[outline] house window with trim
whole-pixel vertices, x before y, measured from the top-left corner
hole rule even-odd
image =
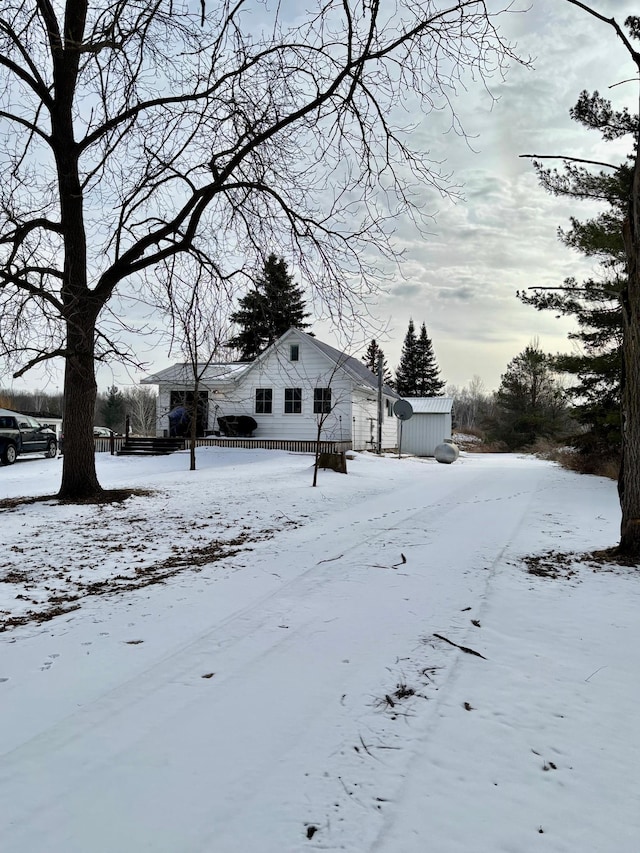
[[[392,417],[393,415],[393,404],[391,400],[387,399],[386,402],[386,416],[388,417]]]
[[[299,344],[290,344],[290,361],[295,362],[299,361]]]
[[[331,412],[331,388],[314,388],[314,406],[313,408],[314,414],[325,414]]]
[[[255,414],[272,414],[273,393],[273,389],[269,388],[257,388],[255,392]]]
[[[302,388],[284,388],[284,414],[301,414],[302,410]]]

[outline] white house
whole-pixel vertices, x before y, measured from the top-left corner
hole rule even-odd
[[[355,450],[371,449],[376,446],[378,417],[377,378],[362,362],[297,329],[291,328],[253,362],[240,364],[212,364],[205,370],[200,385],[200,433],[218,431],[217,417],[247,415],[257,422],[254,438],[297,440],[316,440],[319,425],[321,440],[350,441]],[[178,364],[142,380],[143,384],[159,385],[157,435],[169,434],[168,412],[193,394],[193,376],[188,365]],[[383,397],[382,448],[394,448],[397,441],[396,420],[391,409],[399,395],[384,385]]]
[[[402,429],[402,440],[401,449],[403,453],[412,454],[418,456],[433,456],[436,447],[446,439],[451,439],[452,431],[452,416],[453,398],[445,397],[439,397],[417,398],[407,397],[406,400],[410,403],[414,413],[411,418],[403,422]]]

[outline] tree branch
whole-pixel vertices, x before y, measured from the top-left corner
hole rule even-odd
[[[582,163],[588,165],[600,166],[616,170],[620,169],[620,164],[614,164],[602,161],[598,161],[562,155],[550,155],[528,154],[521,154],[518,158],[524,158],[540,160],[545,159],[551,159]]]
[[[579,8],[601,21],[611,26],[615,31],[627,50],[633,60],[640,70],[640,53],[636,51],[617,21],[613,17],[608,18],[579,0],[565,0],[569,3]]]

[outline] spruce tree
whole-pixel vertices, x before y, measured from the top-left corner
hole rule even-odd
[[[383,369],[383,381],[388,387],[393,387],[393,379],[385,358],[383,350],[380,348],[375,339],[372,339],[369,344],[365,353],[362,359],[368,369],[377,376],[378,370],[378,359],[382,355]]]
[[[418,342],[416,337],[414,324],[412,319],[410,319],[407,332],[404,339],[400,362],[396,372],[395,386],[396,390],[400,396],[405,397],[418,396],[417,392],[418,382]]]
[[[239,309],[231,315],[231,319],[239,328],[238,333],[228,341],[227,346],[238,349],[240,361],[249,361],[254,359],[291,327],[302,329],[308,328],[309,324],[305,322],[310,315],[306,310],[302,288],[297,286],[288,272],[286,262],[272,253],[265,262],[262,272],[256,281],[255,288],[247,293],[239,302]]]
[[[441,396],[447,383],[439,378],[440,372],[435,355],[432,342],[427,333],[426,325],[423,321],[416,346],[417,360],[417,374],[416,391],[414,395],[420,397]]]

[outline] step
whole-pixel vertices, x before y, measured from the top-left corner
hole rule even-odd
[[[157,437],[144,437],[140,438],[128,438],[117,452],[118,456],[133,455],[166,455],[184,449],[184,439],[173,439]]]

